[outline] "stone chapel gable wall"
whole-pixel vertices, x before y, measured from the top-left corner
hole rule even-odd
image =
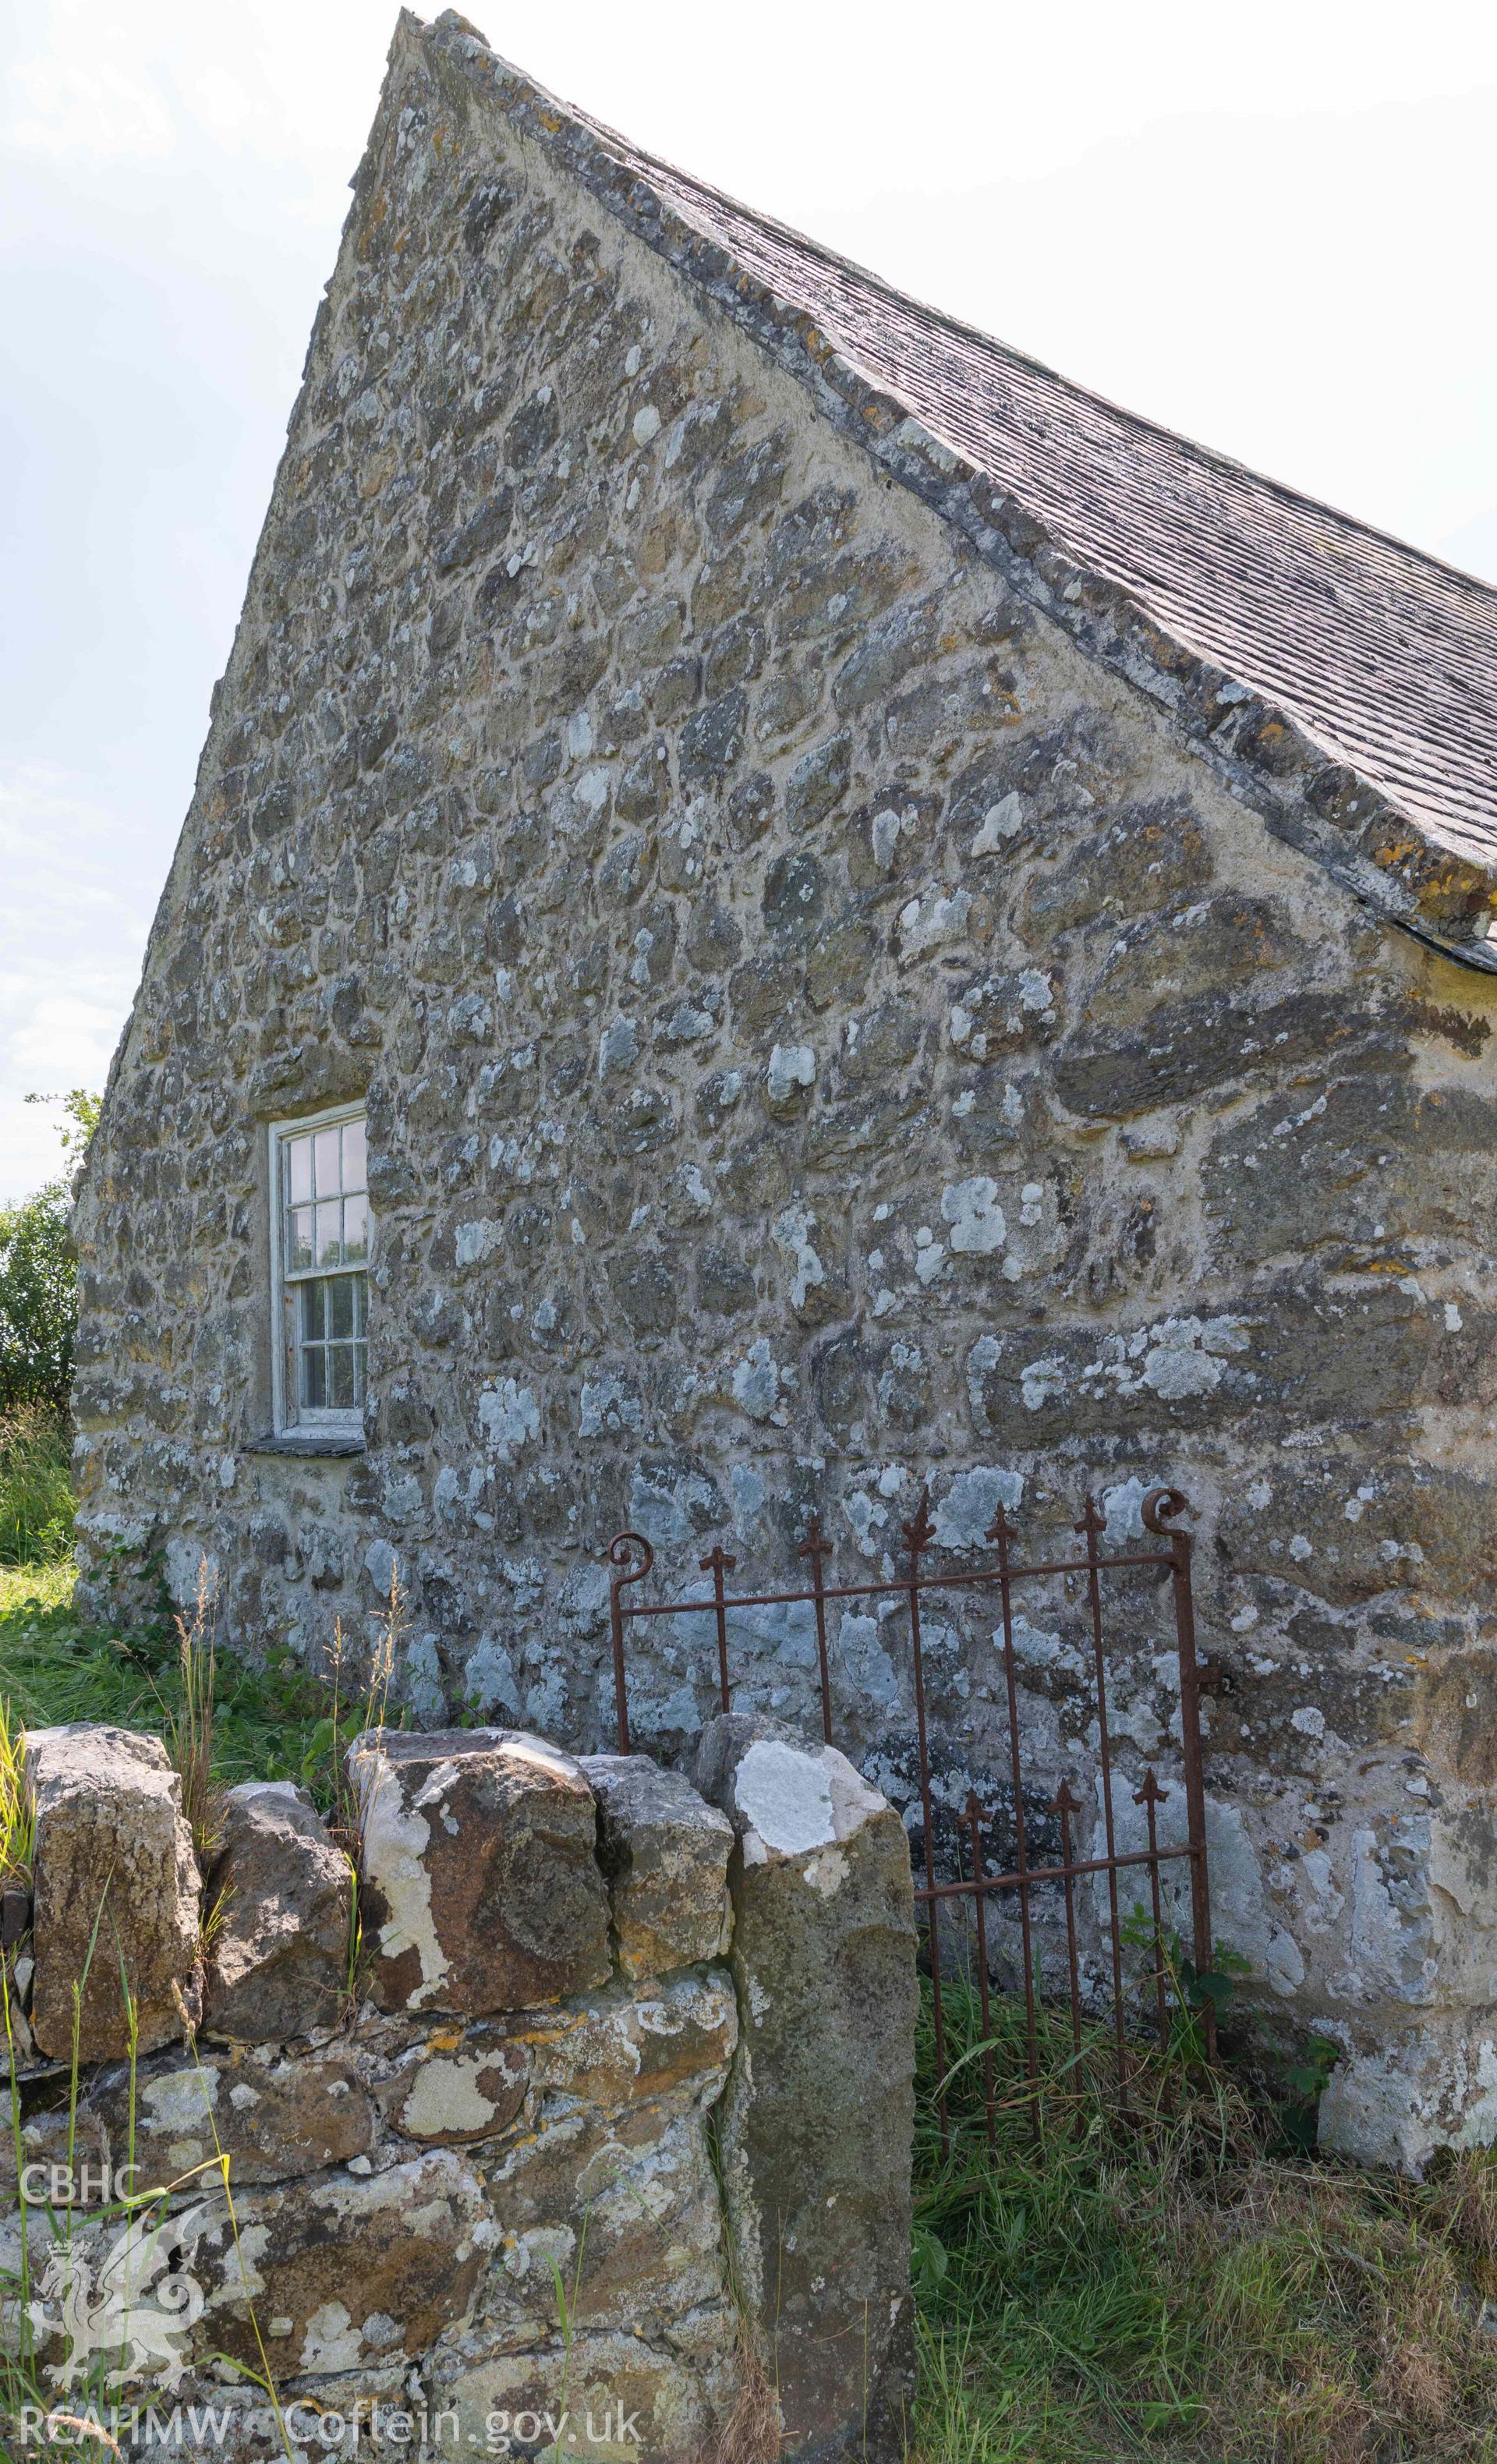
[[[422,1722],[473,1711],[604,1745],[610,1705],[602,1547],[624,1525],[646,1532],[683,1578],[716,1535],[769,1575],[818,1507],[845,1563],[881,1563],[928,1473],[943,1544],[971,1548],[997,1503],[1053,1524],[1100,1489],[1120,1531],[1155,1479],[1184,1487],[1197,1516],[1203,1643],[1227,1678],[1213,1713],[1214,1783],[1231,1808],[1237,1925],[1267,1993],[1347,1969],[1354,1863],[1387,1903],[1387,1945],[1346,1990],[1358,2010],[1419,2004],[1421,1946],[1441,1934],[1439,1816],[1403,1793],[1421,1754],[1448,1779],[1453,1821],[1478,1787],[1464,1723],[1491,1705],[1488,1225],[1494,1192],[1488,994],[1385,928],[1265,825],[1144,691],[1092,661],[1024,589],[819,415],[812,398],[407,21],[318,334],[194,801],[78,1212],[85,1291],[77,1399],[85,1597],[106,1613],[119,1570],[165,1565],[181,1592],[210,1560],[230,1638],[318,1657],[338,1620],[363,1638],[400,1571],[409,1615],[399,1686]],[[267,1123],[366,1097],[374,1222],[367,1451],[320,1461],[270,1453]],[[832,1639],[840,1729],[908,1783],[909,1688],[892,1639],[852,1617]],[[954,1622],[935,1680],[935,1719],[956,1790],[993,1769],[1002,1728],[989,1638]],[[639,1732],[678,1746],[711,1707],[709,1662],[662,1651],[642,1670]],[[791,1713],[808,1704],[812,1661],[798,1629],[766,1621],[742,1638],[746,1699]],[[1169,1736],[1169,1670],[1138,1659],[1138,1738]]]

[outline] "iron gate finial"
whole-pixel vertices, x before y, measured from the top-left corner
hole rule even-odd
[[[926,1485],[922,1489],[914,1520],[900,1526],[914,1562],[926,1551],[935,1535],[935,1527],[931,1517],[930,1485]]]
[[[1077,1532],[1086,1535],[1090,1542],[1100,1537],[1107,1528],[1107,1516],[1100,1512],[1095,1501],[1089,1492],[1085,1502],[1082,1515],[1073,1528]]]

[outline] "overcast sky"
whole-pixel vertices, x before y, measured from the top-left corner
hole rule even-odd
[[[1497,322],[1492,319],[1497,13],[1459,0],[1257,0],[1250,11],[1157,0],[956,0],[919,10],[791,0],[731,7],[552,0],[480,20],[494,45],[545,83],[649,146],[1111,396],[1497,582]],[[223,668],[319,293],[329,273],[394,19],[385,0],[30,0],[0,24],[0,1200],[53,1171],[57,1144],[26,1093],[102,1082],[191,785],[212,683]]]

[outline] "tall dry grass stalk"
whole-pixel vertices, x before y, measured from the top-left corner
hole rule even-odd
[[[316,1750],[330,1756],[332,1804],[329,1826],[356,1863],[362,1849],[362,1807],[347,1770],[347,1748],[361,1735],[382,1736],[387,1724],[389,1692],[400,1645],[409,1620],[397,1560],[392,1567],[389,1605],[381,1618],[379,1635],[364,1673],[361,1697],[351,1687],[353,1665],[341,1617],[336,1623],[326,1661],[332,1693],[331,1714],[319,1729]]]
[[[392,1565],[389,1602],[363,1682],[362,1700],[350,1685],[350,1659],[341,1620],[337,1620],[327,1657],[333,1702],[328,1719],[319,1724],[313,1750],[319,1760],[325,1754],[331,1770],[329,1829],[347,1862],[350,1878],[350,1920],[344,2000],[349,2016],[357,2007],[363,1950],[361,1906],[361,1885],[363,1847],[364,1804],[348,1772],[347,1753],[356,1737],[365,1734],[383,1735],[388,1718],[388,1697],[400,1645],[409,1618],[397,1560]]]
[[[25,1731],[12,1717],[10,1700],[0,1701],[0,1890],[10,1883],[29,1884],[33,1846],[33,1809],[24,1772]]]
[[[222,1825],[222,1799],[212,1776],[216,1687],[216,1583],[205,1555],[200,1564],[191,1619],[177,1616],[180,1700],[169,1704],[157,1692],[165,1743],[182,1783],[184,1809],[199,1861],[206,1867],[217,1848]]]
[[[388,1695],[400,1645],[409,1623],[407,1595],[401,1581],[399,1560],[392,1559],[389,1606],[382,1622],[381,1638],[372,1659],[365,1710],[365,1725],[378,1735],[383,1733],[387,1722]]]
[[[761,2338],[751,2321],[740,2313],[737,2339],[737,2393],[733,2411],[718,2431],[710,2464],[777,2464],[784,2447],[780,2404],[763,2357]]]

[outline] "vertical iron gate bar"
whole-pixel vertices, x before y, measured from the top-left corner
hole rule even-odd
[[[719,1694],[721,1710],[726,1714],[732,1706],[726,1627],[724,1572],[736,1570],[737,1558],[723,1551],[718,1543],[709,1554],[699,1559],[700,1571],[712,1573],[714,1577],[716,1632],[719,1670]]]
[[[833,1742],[826,1618],[823,1558],[829,1553],[829,1544],[823,1539],[819,1516],[813,1514],[806,1538],[798,1551],[799,1555],[811,1561],[813,1581],[824,1741],[828,1745]]]
[[[1188,1833],[1192,1847],[1193,1965],[1199,1976],[1211,1971],[1214,1956],[1210,1911],[1203,1769],[1200,1726],[1200,1673],[1197,1656],[1192,1588],[1193,1539],[1187,1531],[1164,1528],[1186,1507],[1182,1492],[1167,1488],[1149,1492],[1140,1510],[1147,1529],[1166,1541],[1170,1551],[1176,1617],[1181,1710],[1181,1740]],[[1215,2003],[1208,1999],[1203,2002],[1203,2026],[1207,2057],[1215,2060],[1217,2029]]]
[[[971,1834],[980,2023],[982,2037],[983,2092],[986,2137],[990,2150],[996,2150],[995,2099],[989,1972],[987,1953],[986,1902],[980,1835],[982,1815],[975,1791],[968,1793],[967,1815]],[[1038,2107],[1031,2104],[1031,2117],[1038,2137]]]
[[[1001,1600],[1014,1816],[1025,2014],[1025,2061],[1031,2091],[1031,2117],[1038,2135],[1038,2101],[1039,2081],[1032,1939],[1016,1675],[1013,1642],[1011,1589],[1008,1550],[1009,1529],[1004,1509],[1000,1502],[986,1538],[998,1546]]]
[[[1143,1789],[1134,1794],[1134,1803],[1145,1806],[1150,1855],[1149,1869],[1152,1898],[1153,1938],[1158,2036],[1161,2051],[1167,2050],[1168,2025],[1160,1877],[1157,1856],[1156,1807],[1168,1794],[1159,1790],[1152,1765],[1146,1771]]]
[[[1114,2031],[1117,2057],[1119,2095],[1126,2114],[1129,2072],[1123,2003],[1122,1969],[1114,1815],[1112,1803],[1111,1746],[1106,1701],[1106,1677],[1097,1540],[1104,1524],[1090,1494],[1081,1519],[1073,1528],[1086,1536],[1088,1583],[1096,1677],[1099,1753],[1108,1867],[1107,1872],[1111,1932]]]
[[[645,1579],[653,1565],[653,1549],[642,1535],[627,1530],[614,1536],[606,1554],[613,1572],[610,1577],[609,1599],[615,1697],[616,1734],[619,1753],[627,1755],[630,1750],[624,1635],[624,1611],[621,1595],[626,1586]],[[632,1563],[636,1550],[641,1562],[636,1566]]]
[[[902,1527],[910,1556],[909,1598],[911,1620],[913,1683],[915,1703],[927,1889],[930,1895],[928,1938],[932,1987],[933,2027],[937,2075],[941,2145],[944,2153],[949,2150],[950,2133],[945,2083],[946,2068],[941,1986],[938,1904],[936,1900],[934,1816],[930,1781],[919,1600],[919,1560],[934,1532],[929,1514],[929,1490],[924,1488],[913,1522]]]
[[[1062,1855],[1069,1979],[1071,2026],[1074,2055],[1079,2057],[1082,2048],[1081,2013],[1082,2008],[1079,1970],[1078,1938],[1075,1913],[1071,1822],[1071,1815],[1082,1808],[1067,1778],[1057,1793],[1050,1811],[1059,1813],[1062,1825]]]

